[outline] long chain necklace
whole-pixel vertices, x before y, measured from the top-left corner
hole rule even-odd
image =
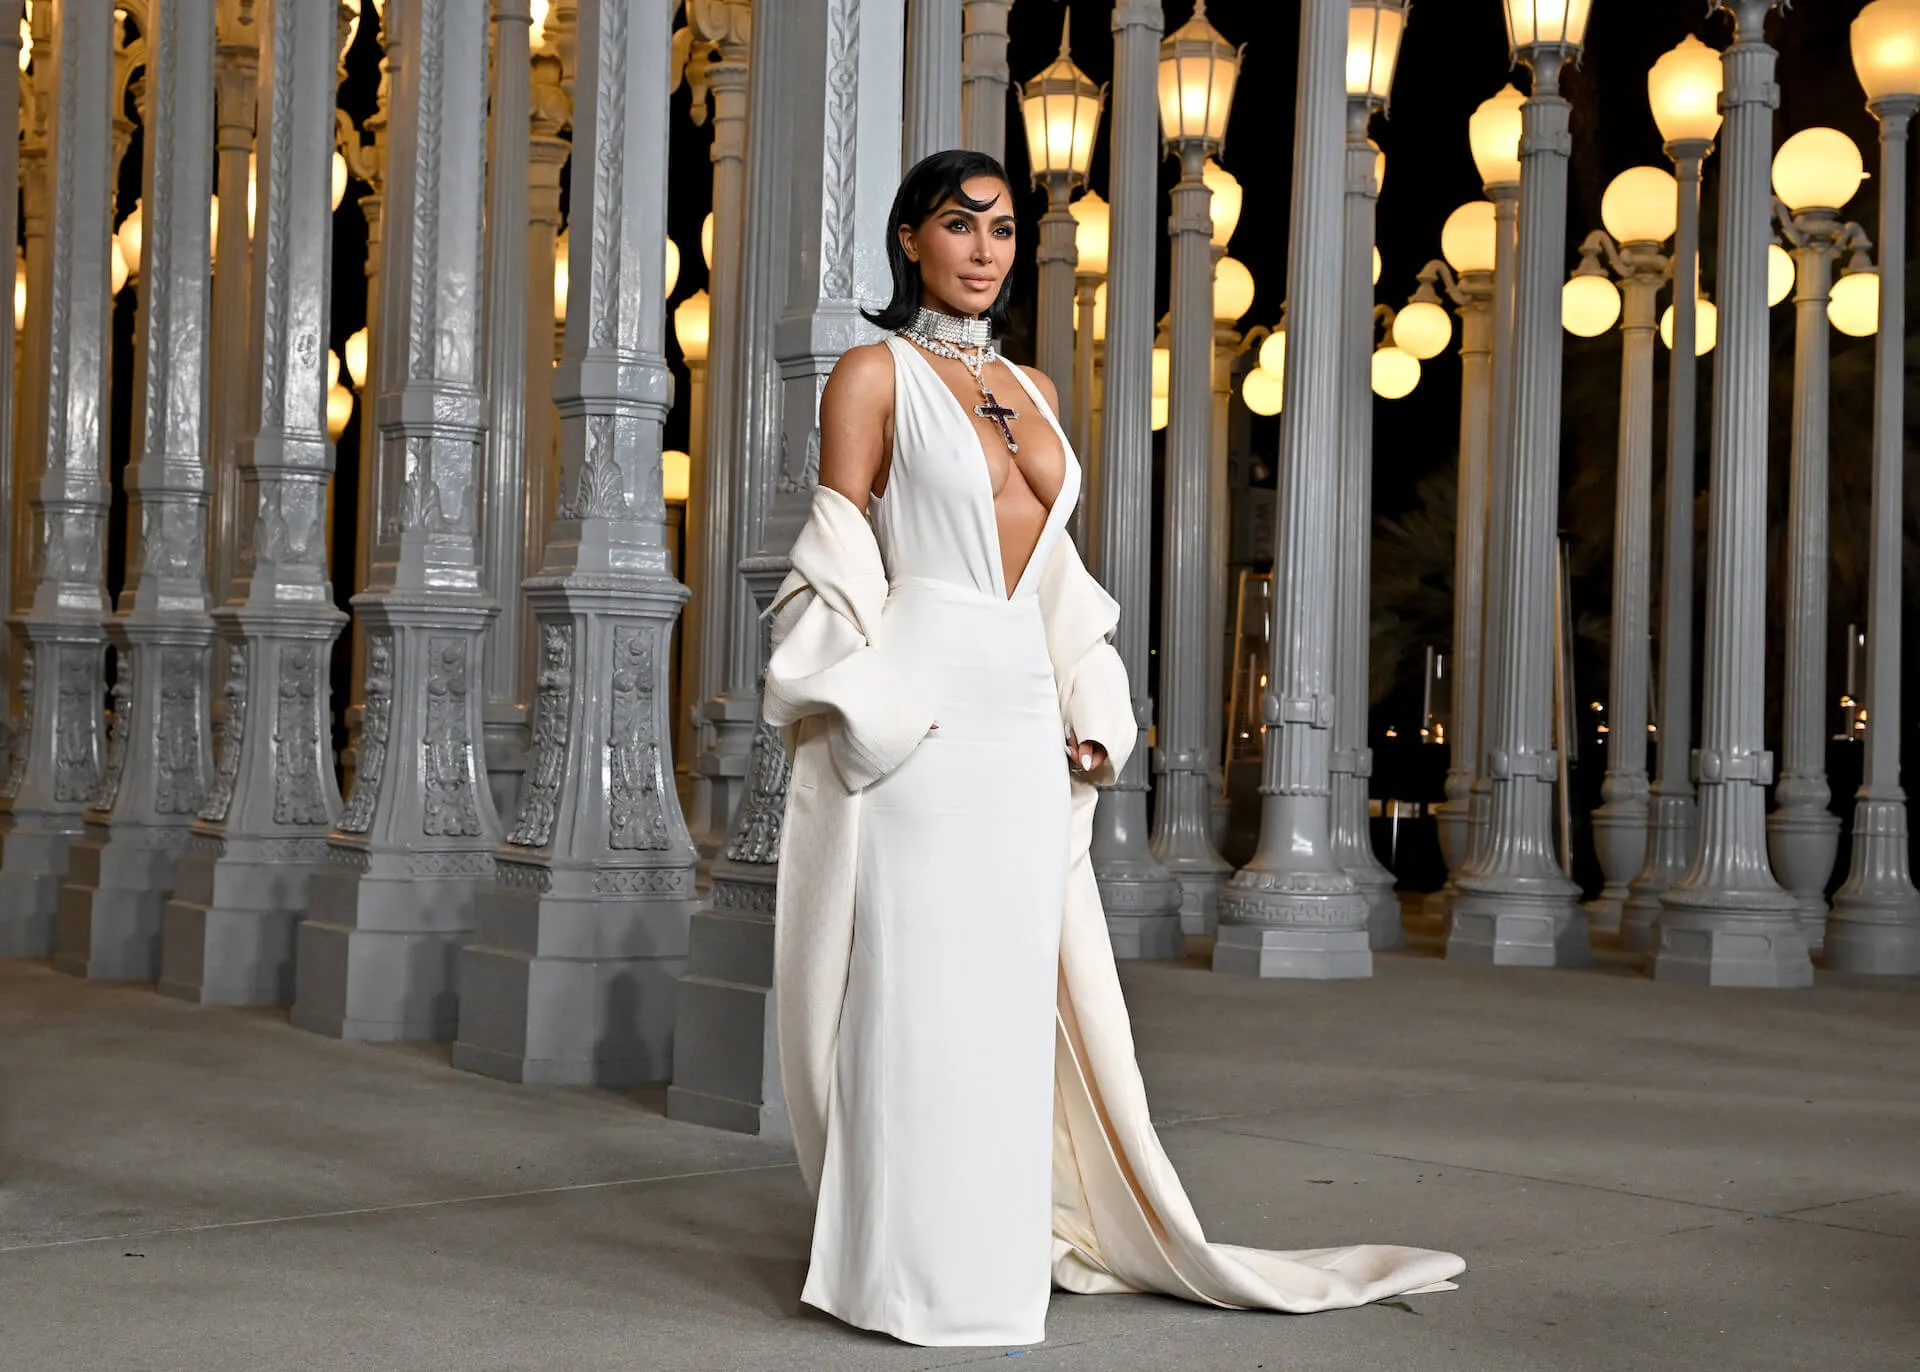
[[[908,327],[899,331],[901,335],[934,355],[958,361],[966,368],[980,390],[984,403],[972,407],[972,413],[996,425],[1009,454],[1017,454],[1018,446],[1008,422],[1019,418],[1019,411],[1000,404],[984,378],[984,368],[999,356],[991,339],[989,323],[984,319],[962,318],[943,314],[921,307]]]

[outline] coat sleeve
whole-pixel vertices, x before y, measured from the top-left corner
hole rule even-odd
[[[1099,742],[1107,751],[1107,761],[1086,779],[1097,785],[1112,784],[1134,750],[1138,732],[1126,670],[1108,638],[1118,621],[1119,606],[1085,568],[1070,538],[1062,536],[1048,562],[1039,589],[1043,619],[1062,712],[1063,729],[1084,742]]]

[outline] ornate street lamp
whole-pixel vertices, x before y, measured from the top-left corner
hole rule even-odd
[[[1559,94],[1560,70],[1579,54],[1588,12],[1587,0],[1507,0],[1505,8],[1512,54],[1533,70],[1533,91],[1523,107],[1518,245],[1526,261],[1515,282],[1512,387],[1506,472],[1494,485],[1497,553],[1487,587],[1490,600],[1487,673],[1489,718],[1481,741],[1491,786],[1488,830],[1479,852],[1457,879],[1447,956],[1497,964],[1572,965],[1592,957],[1575,887],[1554,857],[1552,794],[1560,768],[1552,745],[1553,601],[1548,589],[1556,585],[1561,373],[1559,262],[1565,230],[1569,105]]]
[[[1697,300],[1701,166],[1723,121],[1719,106],[1723,77],[1720,55],[1690,35],[1656,61],[1648,76],[1649,104],[1674,168],[1678,190],[1671,270],[1675,299],[1696,299],[1694,310],[1668,311],[1661,332],[1670,349],[1658,694],[1660,731],[1649,804],[1647,861],[1631,883],[1622,916],[1621,943],[1631,951],[1648,951],[1662,896],[1691,863],[1696,833],[1695,797],[1689,767],[1692,736],[1695,459],[1695,426],[1698,338],[1713,316],[1709,303]]]
[[[1864,777],[1856,805],[1849,876],[1836,895],[1826,943],[1826,965],[1838,970],[1890,974],[1920,974],[1920,896],[1909,874],[1906,802],[1899,783],[1901,662],[1905,332],[1905,268],[1908,126],[1920,102],[1920,0],[1872,0],[1853,21],[1851,39],[1855,69],[1880,128],[1880,226],[1881,262],[1876,352],[1868,645],[1868,699],[1873,713],[1867,739]]]
[[[1076,513],[1081,522],[1079,543],[1084,557],[1091,558],[1090,540],[1086,537],[1092,512],[1098,504],[1091,494],[1097,475],[1097,446],[1094,428],[1096,351],[1095,311],[1097,297],[1106,274],[1110,236],[1110,210],[1107,202],[1096,192],[1090,190],[1068,207],[1074,221],[1075,256],[1074,293],[1076,319],[1071,413],[1073,444],[1086,471],[1085,491]]]

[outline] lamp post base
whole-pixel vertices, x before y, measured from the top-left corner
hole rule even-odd
[[[1625,902],[1629,898],[1631,882],[1644,866],[1648,845],[1648,809],[1642,777],[1640,797],[1601,805],[1591,816],[1594,841],[1605,879],[1601,893],[1583,907],[1592,932],[1616,934],[1621,930]]]
[[[81,813],[16,814],[0,842],[0,958],[46,958],[54,952],[58,910],[73,847],[84,831]]]
[[[1755,906],[1770,898],[1777,908],[1746,913],[1728,912],[1724,890],[1712,893],[1713,907],[1688,907],[1689,892],[1671,889],[1664,897],[1652,962],[1654,979],[1695,985],[1760,988],[1795,988],[1811,986],[1814,977],[1805,937],[1793,899],[1782,892],[1752,892]]]
[[[1176,861],[1166,863],[1182,891],[1179,919],[1182,935],[1209,936],[1216,932],[1218,923],[1217,906],[1219,895],[1232,874],[1232,868],[1222,860],[1216,859],[1218,866],[1209,865],[1186,868]]]
[[[1841,820],[1822,805],[1818,808],[1807,806],[1780,806],[1767,817],[1767,840],[1770,862],[1779,882],[1794,896],[1810,950],[1820,950],[1824,945],[1828,913],[1825,891],[1837,860]]]
[[[1369,978],[1372,974],[1372,956],[1365,928],[1336,929],[1244,924],[1221,926],[1216,937],[1212,966],[1214,972],[1268,979],[1277,978],[1323,980]]]
[[[1184,893],[1180,883],[1154,856],[1147,840],[1145,790],[1113,787],[1100,792],[1094,822],[1091,859],[1116,959],[1165,959],[1185,956],[1185,938],[1181,915]]]
[[[753,1135],[788,1138],[789,1129],[778,1069],[778,1047],[772,987],[774,952],[774,874],[766,864],[722,861],[716,865],[713,903],[696,911],[691,920],[687,969],[678,986],[673,1041],[673,1079],[667,1093],[667,1112],[672,1119]]]
[[[307,906],[311,878],[325,860],[327,841],[319,837],[253,839],[195,832],[179,864],[176,889],[163,915],[158,993],[203,1004],[250,1006],[287,1004],[293,997],[296,932]]]
[[[188,839],[185,827],[152,827],[136,833],[133,825],[123,825],[118,834],[111,834],[106,823],[89,822],[86,835],[72,846],[68,881],[61,898],[53,964],[56,971],[99,980],[154,981],[160,973],[160,940],[164,911],[171,893],[177,860]]]
[[[1879,975],[1920,975],[1920,896],[1909,877],[1906,807],[1903,799],[1862,799],[1856,805],[1851,874],[1835,896],[1827,930],[1825,961],[1830,970]]]
[[[1629,893],[1623,905],[1619,936],[1622,949],[1649,955],[1658,942],[1656,930],[1663,895],[1682,877],[1689,866],[1697,836],[1697,806],[1690,792],[1662,793],[1657,783],[1649,805],[1648,824],[1649,857],[1644,867],[1629,883]]]
[[[1592,963],[1586,916],[1560,897],[1546,897],[1523,906],[1510,894],[1493,899],[1462,889],[1453,902],[1445,955],[1449,961],[1498,966],[1583,967]]]

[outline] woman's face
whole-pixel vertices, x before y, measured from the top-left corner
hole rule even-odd
[[[985,312],[997,299],[1014,259],[1015,223],[1009,187],[994,177],[976,177],[963,183],[962,191],[976,203],[987,202],[984,210],[973,210],[955,200],[948,200],[914,230],[902,225],[897,232],[909,260],[919,265],[924,303],[959,315],[976,316]]]

